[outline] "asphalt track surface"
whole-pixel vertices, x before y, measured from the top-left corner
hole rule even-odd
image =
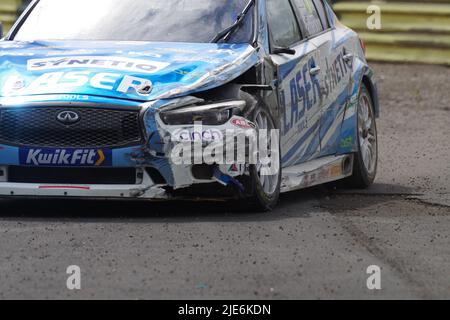
[[[383,112],[378,124],[380,139],[380,162],[378,180],[368,191],[342,190],[331,191],[322,187],[283,195],[279,206],[274,212],[263,214],[245,212],[228,204],[194,203],[147,203],[76,201],[0,201],[0,299],[329,299],[395,299],[439,299],[450,297],[450,68],[435,66],[374,64],[379,80]],[[81,290],[69,291],[66,286],[66,268],[77,264],[81,269]],[[368,290],[366,269],[372,265],[381,267],[381,290]]]

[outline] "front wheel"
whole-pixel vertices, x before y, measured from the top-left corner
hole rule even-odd
[[[268,138],[267,137],[268,146],[268,150],[267,154],[271,168],[270,170],[264,169],[264,166],[259,156],[257,165],[250,165],[250,183],[251,195],[248,200],[250,201],[249,205],[258,211],[270,211],[275,208],[279,200],[281,185],[282,174],[281,165],[281,151],[280,147],[279,134],[276,136],[278,140],[276,144],[278,150],[272,150],[272,138],[274,138],[271,134],[271,130],[277,130],[275,123],[270,114],[265,108],[258,108],[255,112],[253,120],[257,127],[258,134],[261,134],[261,130],[267,130]]]
[[[355,188],[366,188],[373,184],[376,177],[378,164],[378,139],[375,113],[372,99],[369,92],[365,86],[363,85],[361,89],[358,104],[357,116],[358,144],[358,151],[355,156],[354,167],[354,172],[352,177],[348,179],[348,186]]]

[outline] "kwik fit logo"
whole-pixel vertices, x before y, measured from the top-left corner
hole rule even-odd
[[[112,165],[112,154],[110,150],[90,149],[27,149],[20,149],[20,161],[21,165],[36,166],[105,166]]]

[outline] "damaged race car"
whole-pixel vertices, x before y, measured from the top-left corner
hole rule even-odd
[[[322,0],[76,0],[34,0],[0,44],[0,197],[65,197],[162,200],[181,199],[238,199],[263,211],[275,208],[281,193],[341,180],[344,186],[364,188],[372,184],[376,176],[378,155],[376,118],[380,114],[375,76],[365,59],[364,45],[355,32],[340,23],[327,2]]]

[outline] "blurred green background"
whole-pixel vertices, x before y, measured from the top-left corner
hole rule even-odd
[[[369,60],[376,61],[407,62],[415,62],[450,65],[450,0],[415,0],[373,1],[340,0],[342,1],[330,1],[333,5],[337,14],[343,23],[359,32],[367,47],[367,55]],[[18,13],[30,0],[0,0],[0,19],[3,23],[6,32],[14,22]],[[381,9],[381,30],[368,30],[367,25],[367,20],[369,16],[366,9],[372,4],[378,5]]]
[[[11,26],[12,26],[15,21],[20,10],[24,8],[22,7],[26,5],[31,1],[15,0],[0,0],[0,20],[3,24],[4,32],[7,32]]]
[[[357,31],[365,42],[367,47],[368,60],[400,62],[417,62],[450,65],[450,0],[429,0],[363,1],[342,0],[344,1],[333,1],[335,10],[343,23]],[[372,4],[378,5],[381,9],[381,30],[368,30],[367,25],[367,19],[369,15],[366,9]]]

